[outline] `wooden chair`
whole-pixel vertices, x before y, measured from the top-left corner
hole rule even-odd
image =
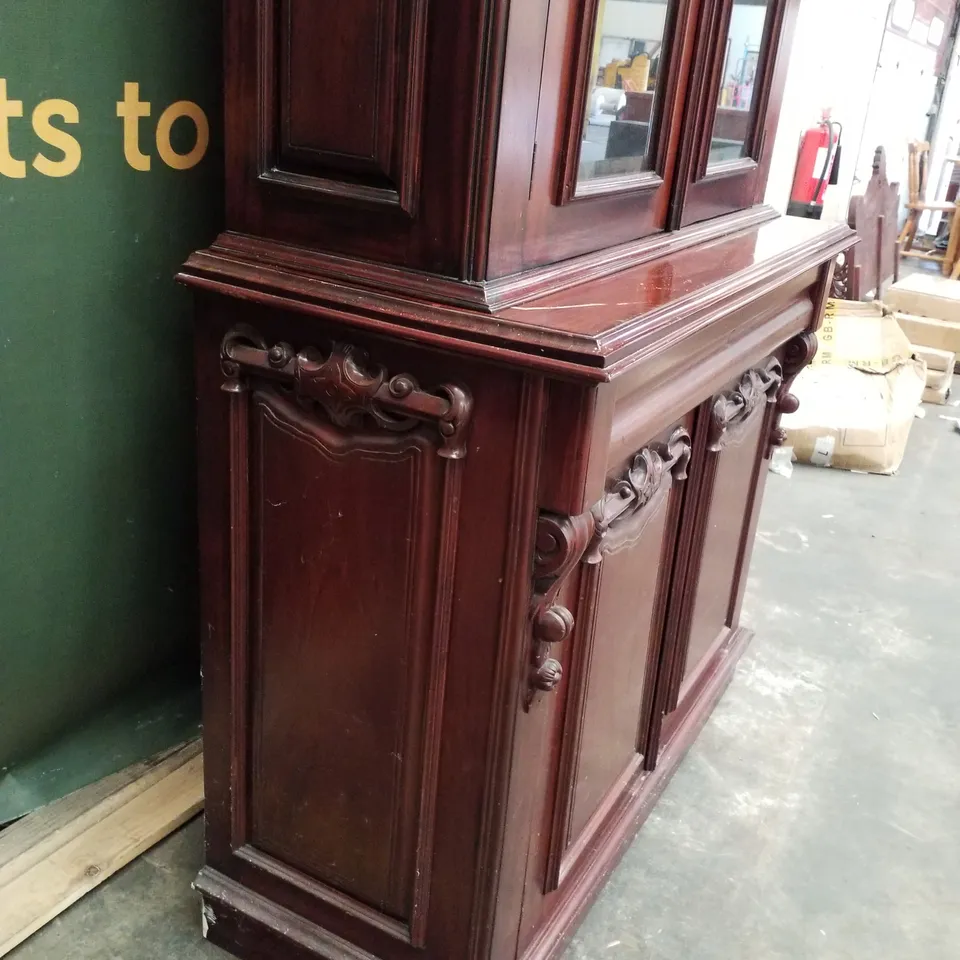
[[[941,263],[944,275],[950,276],[960,272],[956,270],[960,248],[959,218],[955,216],[957,208],[956,203],[947,200],[928,202],[924,201],[928,181],[930,144],[922,141],[914,141],[909,144],[908,182],[909,198],[907,205],[907,218],[899,238],[901,256],[925,259]],[[921,216],[925,212],[940,212],[951,218],[950,239],[947,251],[943,252],[936,249],[913,249]]]

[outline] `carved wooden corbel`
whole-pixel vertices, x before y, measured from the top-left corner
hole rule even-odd
[[[748,370],[735,388],[716,397],[711,412],[708,442],[710,452],[719,452],[725,443],[736,438],[737,430],[764,404],[777,402],[780,388],[784,380],[784,373],[779,359],[771,357],[760,367]]]
[[[550,692],[556,688],[562,676],[561,663],[549,655],[552,645],[566,640],[574,628],[573,614],[563,605],[556,603],[556,599],[566,579],[579,563],[593,538],[596,524],[592,512],[588,512],[572,518],[542,511],[537,524],[533,571],[534,587],[531,605],[532,648],[530,677],[525,698],[525,706],[528,710],[537,692]]]
[[[613,484],[607,493],[586,513],[572,517],[543,512],[538,519],[533,570],[534,586],[531,607],[531,633],[532,641],[530,675],[524,706],[529,709],[538,692],[554,691],[562,678],[562,665],[551,654],[552,646],[568,639],[575,626],[573,613],[555,601],[567,578],[584,559],[589,563],[600,563],[606,538],[621,525],[638,514],[675,480],[685,480],[691,453],[691,435],[683,428],[677,428],[666,443],[653,444],[636,453],[624,476]]]
[[[409,374],[388,375],[385,367],[370,363],[368,354],[358,346],[331,340],[324,351],[312,345],[295,351],[291,345],[281,342],[269,347],[256,332],[246,327],[238,327],[226,335],[221,346],[221,365],[227,380],[223,388],[232,393],[243,389],[242,376],[251,375],[290,385],[298,401],[315,403],[323,408],[333,423],[344,428],[359,430],[369,420],[382,430],[403,432],[414,429],[423,421],[436,424],[441,440],[439,456],[459,460],[466,455],[465,435],[471,412],[472,400],[467,390],[459,385],[444,384],[426,392]]]
[[[783,379],[777,394],[777,414],[771,439],[771,446],[782,446],[786,440],[786,434],[779,425],[780,415],[794,413],[799,409],[800,403],[798,398],[789,391],[800,372],[811,363],[817,353],[818,341],[814,333],[808,331],[798,335],[789,341],[785,349],[782,363]]]

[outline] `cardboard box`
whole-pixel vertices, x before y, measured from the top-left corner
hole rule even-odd
[[[952,367],[949,371],[928,370],[926,385],[922,398],[924,402],[942,405],[946,403],[951,394],[953,377]]]
[[[939,275],[925,272],[913,274],[891,286],[884,297],[884,303],[897,312],[956,323],[960,323],[960,281],[954,281]]]
[[[879,304],[830,301],[819,337],[820,347],[812,365],[801,373],[791,390],[801,402],[797,413],[783,417],[782,424],[798,461],[880,474],[893,474],[902,462],[916,410],[926,387],[926,363],[914,356],[912,346],[893,315]]]
[[[896,315],[898,322],[912,344],[955,354],[960,353],[960,322],[951,322],[908,314],[898,311]],[[960,281],[949,281],[956,283],[960,288]]]
[[[912,344],[916,356],[925,361],[928,369],[928,386],[933,375],[939,372],[955,370],[956,354],[949,351]]]
[[[913,348],[916,356],[925,362],[927,366],[926,388],[923,395],[923,402],[944,405],[951,394],[956,355],[950,352],[922,346],[918,346],[914,344]]]

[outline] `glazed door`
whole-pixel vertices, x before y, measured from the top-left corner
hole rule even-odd
[[[772,154],[787,68],[786,50],[799,6],[798,0],[708,0],[700,20],[679,168],[673,227],[685,226],[762,202]]]

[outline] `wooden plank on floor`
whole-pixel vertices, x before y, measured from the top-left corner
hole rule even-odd
[[[72,821],[65,821],[51,830],[48,823],[35,831],[41,840],[0,866],[5,878],[0,884],[0,958],[103,881],[199,812],[203,805],[203,754],[190,744],[192,755],[184,759],[181,751],[156,765],[138,780],[121,787],[81,813],[82,829],[75,828]]]
[[[134,764],[35,811],[0,832],[0,890],[21,873],[122,805],[202,752],[202,741],[198,738],[185,744],[181,744],[139,763]]]

